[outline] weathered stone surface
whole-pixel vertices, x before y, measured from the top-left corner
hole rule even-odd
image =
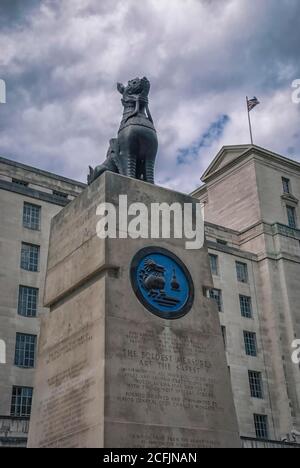
[[[55,218],[52,227],[46,287],[46,300],[50,307],[50,312],[42,324],[34,402],[29,441],[31,447],[238,447],[240,442],[217,310],[215,304],[204,296],[202,288],[212,283],[206,246],[197,251],[185,249],[185,239],[155,240],[112,239],[100,240],[96,235],[96,205],[102,201],[116,201],[116,194],[123,193],[128,195],[128,203],[142,201],[148,205],[152,202],[196,202],[192,198],[139,181],[116,175],[107,172]],[[130,283],[130,263],[137,251],[149,245],[167,248],[179,257],[190,271],[195,287],[195,300],[191,311],[181,319],[168,321],[155,316],[146,310],[136,297]]]

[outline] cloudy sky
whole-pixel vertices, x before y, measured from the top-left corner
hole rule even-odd
[[[7,83],[7,104],[0,106],[0,155],[85,182],[88,164],[97,165],[105,158],[109,139],[117,134],[122,109],[119,95],[115,87],[116,82],[146,75],[152,83],[150,107],[158,133],[159,145],[156,178],[158,184],[189,192],[200,184],[200,176],[222,145],[249,143],[249,137],[245,99],[246,95],[259,97],[261,105],[252,112],[255,143],[287,156],[300,160],[300,105],[293,104],[291,83],[300,77],[299,49],[300,45],[300,0],[15,0],[0,0],[0,77]]]

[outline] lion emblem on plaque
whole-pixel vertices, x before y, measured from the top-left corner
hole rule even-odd
[[[190,309],[193,302],[194,294],[193,282],[189,273],[184,264],[173,254],[165,249],[159,248],[144,248],[134,258],[131,269],[131,278],[133,287],[137,296],[147,309],[156,315],[168,319],[178,318],[186,314]]]
[[[165,290],[166,284],[166,277],[165,279],[166,268],[163,266],[156,263],[153,259],[150,258],[144,261],[144,267],[139,273],[139,279],[141,283],[143,288],[147,291],[149,297],[151,297],[155,303],[168,307],[171,307],[180,303],[180,299],[177,298],[175,293],[173,296],[168,296]],[[180,285],[177,279],[176,275],[175,268],[173,268],[173,274],[172,279],[170,284],[171,290],[177,293],[180,292]]]

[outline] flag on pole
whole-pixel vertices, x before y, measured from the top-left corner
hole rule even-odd
[[[255,97],[249,100],[247,96],[246,98],[248,115],[249,128],[251,143],[253,146],[253,140],[252,127],[251,122],[250,113],[256,106],[260,104],[259,100]]]
[[[260,104],[259,100],[255,97],[249,100],[247,98],[248,108],[248,112],[252,111],[256,106]]]

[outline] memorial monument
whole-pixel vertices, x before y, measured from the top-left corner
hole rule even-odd
[[[131,177],[143,180],[150,183],[154,183],[154,166],[158,145],[157,137],[148,103],[148,97],[150,89],[150,83],[146,77],[141,79],[137,78],[128,82],[126,87],[119,82],[117,86],[118,90],[122,95],[122,102],[124,109],[123,116],[118,134],[118,138],[111,139],[106,161],[101,166],[97,166],[94,170],[90,166],[90,173],[87,180],[89,184],[107,170]]]
[[[157,151],[157,137],[148,105],[149,80],[138,78],[129,82],[127,86],[117,85],[123,97],[124,112],[118,136],[111,141],[106,161],[94,169],[90,168],[89,185],[84,192],[57,215],[52,221],[44,303],[51,310],[42,320],[32,415],[28,447],[108,447],[112,448],[159,447],[239,447],[240,443],[231,387],[216,304],[209,298],[207,292],[212,285],[208,254],[205,244],[197,249],[187,248],[191,230],[185,232],[177,217],[181,208],[191,207],[190,213],[193,229],[197,228],[199,208],[198,201],[186,195],[154,185],[154,164]],[[167,230],[152,220],[158,202],[175,209],[175,216],[169,216],[170,236],[163,235]],[[177,235],[180,225],[183,236]]]

